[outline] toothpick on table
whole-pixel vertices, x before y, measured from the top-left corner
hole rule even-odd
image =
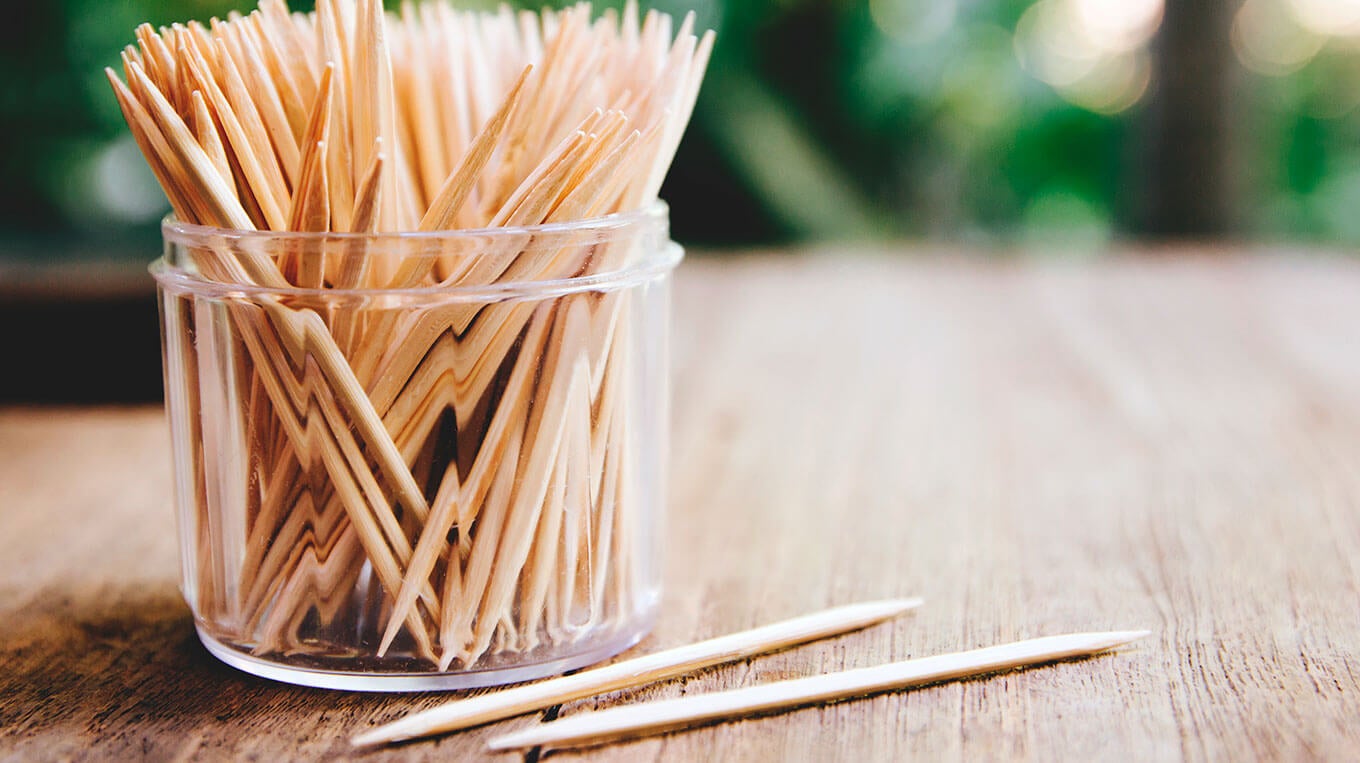
[[[354,736],[351,742],[358,747],[408,740],[472,727],[585,697],[648,684],[709,667],[857,630],[901,615],[922,605],[921,599],[913,598],[860,603],[834,608],[569,675],[452,702]]]
[[[490,740],[488,748],[496,752],[540,746],[558,748],[586,746],[726,720],[781,711],[816,703],[827,703],[917,686],[1102,653],[1150,635],[1146,630],[1075,634],[1040,638],[963,652],[920,658],[884,665],[758,685],[750,687],[587,712]]]

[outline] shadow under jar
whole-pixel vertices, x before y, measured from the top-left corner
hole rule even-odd
[[[641,212],[532,228],[405,234],[324,234],[227,231],[166,221],[164,259],[151,266],[161,292],[167,408],[172,439],[184,592],[203,642],[216,657],[252,674],[303,685],[369,691],[410,691],[499,685],[563,672],[605,659],[636,643],[652,625],[659,594],[659,543],[668,425],[669,282],[683,253],[669,238],[666,208],[661,204]]]

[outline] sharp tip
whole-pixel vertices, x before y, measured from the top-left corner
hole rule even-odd
[[[405,733],[401,727],[411,716],[384,724],[351,736],[349,742],[352,748],[373,748],[417,738],[421,735]]]
[[[352,748],[361,748],[375,746],[385,743],[388,739],[372,731],[352,736],[349,741]]]
[[[1147,637],[1152,635],[1154,631],[1143,629],[1145,630],[1131,630],[1104,632],[1087,634],[1094,650],[1103,651],[1116,648]]]
[[[867,610],[887,619],[917,608],[923,604],[924,600],[918,597],[908,597],[865,602],[847,605],[847,609]]]
[[[400,627],[400,621],[394,619],[392,625],[389,626],[384,635],[376,655],[380,658],[384,656],[386,652],[390,647]]]
[[[526,739],[523,741],[519,741],[523,734],[517,733],[494,738],[487,742],[486,749],[492,752],[508,752],[524,748],[533,745],[532,740]]]

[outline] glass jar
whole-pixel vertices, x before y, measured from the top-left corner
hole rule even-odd
[[[160,287],[167,405],[172,441],[184,594],[204,645],[222,661],[253,674],[302,685],[369,691],[416,691],[497,685],[560,673],[605,659],[636,643],[651,627],[659,596],[659,545],[668,431],[669,276],[683,254],[669,238],[666,208],[659,205],[641,212],[528,228],[405,234],[326,234],[229,231],[166,221],[165,256],[151,267]]]

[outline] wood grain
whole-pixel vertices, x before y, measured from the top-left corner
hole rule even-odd
[[[601,748],[581,756],[600,760],[905,759],[1344,759],[1360,746],[1360,413],[1360,262],[1288,255],[1216,257],[1185,250],[1095,264],[822,254],[691,261],[681,268],[676,289],[674,424],[665,601],[657,629],[637,650],[656,650],[863,598],[921,595],[928,601],[915,615],[874,629],[627,693],[568,704],[561,716],[635,697],[670,697],[1070,631],[1151,627],[1155,637],[1112,657],[819,708]],[[155,409],[12,409],[0,411],[0,759],[343,759],[352,732],[447,699],[447,695],[385,696],[298,689],[254,679],[218,664],[198,645],[178,590],[165,423]],[[531,716],[448,737],[354,756],[366,760],[480,760],[485,739],[540,721]]]

